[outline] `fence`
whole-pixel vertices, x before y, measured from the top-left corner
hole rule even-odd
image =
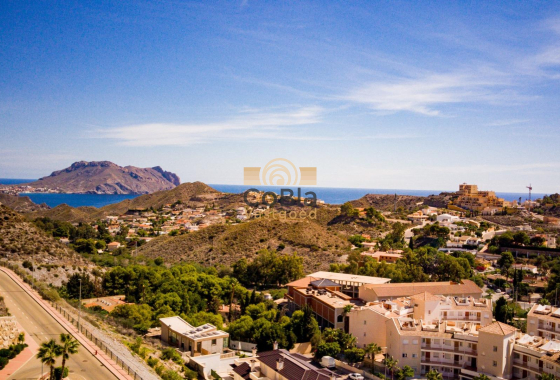
[[[128,375],[133,377],[136,380],[145,380],[135,370],[127,364],[109,347],[101,340],[94,336],[91,331],[86,328],[82,323],[80,326],[80,332],[102,350],[113,360],[126,371]],[[53,303],[53,307],[70,322],[75,326],[78,327],[78,322],[73,315],[69,313],[63,308],[59,305]]]

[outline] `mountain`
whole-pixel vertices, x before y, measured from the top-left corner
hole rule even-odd
[[[140,168],[132,166],[122,167],[108,161],[95,161],[89,162],[82,161],[74,163],[68,168],[54,172],[48,176],[26,185],[36,188],[45,188],[65,193],[112,194],[148,194],[156,191],[172,189],[180,184],[180,179],[176,174],[165,171],[159,166],[151,168]]]

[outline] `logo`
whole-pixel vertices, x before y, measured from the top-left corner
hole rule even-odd
[[[281,158],[270,160],[264,167],[244,167],[244,185],[283,186],[311,186],[317,184],[317,167],[297,167],[289,160]]]
[[[297,196],[294,196],[294,191],[289,188],[282,188],[279,196],[275,193],[271,191],[262,192],[255,188],[248,189],[244,194],[244,200],[246,204],[252,207],[258,207],[260,204],[271,207],[278,203],[283,205],[310,206],[317,206],[317,197],[315,193],[310,191],[305,193],[306,198],[301,198],[301,189],[299,186],[312,186],[317,184],[317,167],[297,167],[289,160],[282,158],[276,158],[267,163],[264,167],[244,167],[244,185],[255,186],[298,186],[297,190]],[[260,193],[264,194],[259,199]]]

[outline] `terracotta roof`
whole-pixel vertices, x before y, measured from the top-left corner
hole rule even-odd
[[[431,301],[440,301],[443,299],[442,298],[432,294],[432,293],[427,292],[423,292],[411,296],[411,298],[416,300]]]
[[[320,280],[319,278],[311,277],[306,277],[299,279],[286,284],[286,286],[297,287],[307,287],[313,281]]]
[[[502,335],[507,335],[512,333],[516,331],[517,330],[515,327],[505,324],[501,322],[495,322],[491,324],[484,327],[479,330],[479,332],[486,332],[491,334]]]
[[[423,292],[428,292],[433,294],[450,295],[455,295],[460,296],[466,294],[471,294],[475,293],[482,294],[482,290],[471,280],[462,280],[461,284],[449,281],[445,282],[433,282],[411,283],[398,283],[376,284],[368,284],[364,285],[364,288],[373,290],[378,298],[391,297],[396,297],[409,296]]]

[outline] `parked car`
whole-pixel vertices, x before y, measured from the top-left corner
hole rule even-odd
[[[323,356],[321,359],[321,364],[323,367],[330,368],[336,368],[335,358],[328,356]]]
[[[364,376],[360,374],[356,373],[351,373],[348,377],[348,379],[357,380],[364,380]]]

